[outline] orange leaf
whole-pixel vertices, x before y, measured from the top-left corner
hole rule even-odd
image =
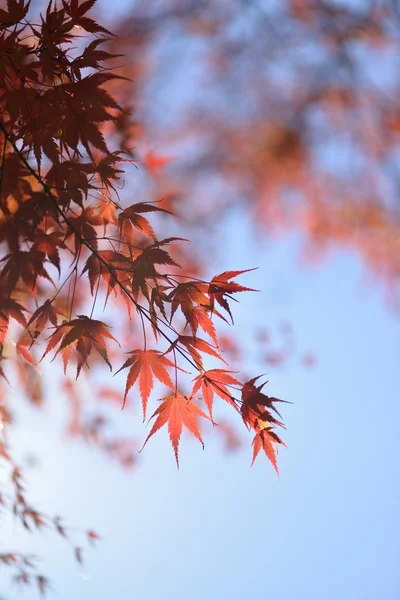
[[[192,391],[193,396],[201,388],[203,399],[209,411],[210,417],[212,420],[212,409],[214,394],[216,394],[221,398],[238,410],[233,397],[226,385],[241,386],[241,383],[230,374],[230,372],[220,369],[213,369],[200,374],[194,379],[194,383]]]
[[[48,298],[44,303],[44,304],[38,307],[31,317],[27,324],[27,328],[28,327],[35,322],[34,332],[33,334],[34,338],[38,337],[38,336],[43,330],[46,326],[49,320],[52,325],[56,327],[58,320],[57,315],[61,315],[64,316],[61,310],[51,304],[51,302]]]
[[[168,396],[161,399],[162,403],[153,414],[151,418],[157,417],[148,436],[145,441],[141,450],[144,448],[150,438],[162,427],[168,423],[168,428],[169,436],[173,447],[178,469],[179,467],[179,458],[178,454],[180,438],[184,424],[191,434],[199,440],[204,448],[204,444],[199,430],[198,417],[202,417],[210,421],[208,416],[189,398],[178,392],[173,396]]]
[[[31,345],[31,339],[27,336],[20,338],[16,344],[16,349],[17,353],[22,360],[36,369],[40,373],[39,369],[37,368],[35,359],[32,356],[30,352],[27,347]]]
[[[258,291],[251,288],[247,288],[229,280],[244,273],[254,270],[255,269],[246,269],[248,270],[234,271],[228,271],[220,274],[214,277],[213,278],[210,283],[208,292],[210,297],[211,307],[213,309],[215,300],[227,311],[233,323],[233,319],[228,302],[225,296],[232,299],[230,294],[246,291]]]
[[[277,463],[276,454],[277,440],[272,436],[271,436],[269,431],[265,429],[256,434],[253,440],[253,454],[251,466],[253,465],[256,458],[261,448],[263,449],[267,457],[270,461],[279,477],[279,471]]]
[[[146,417],[147,405],[150,394],[153,387],[153,375],[162,383],[174,391],[175,387],[167,370],[166,367],[176,368],[175,364],[156,350],[142,350],[138,349],[130,352],[131,356],[117,372],[125,368],[130,367],[127,379],[124,397],[124,405],[129,391],[139,377],[139,388],[142,401],[143,415],[143,421]]]
[[[225,360],[221,357],[218,351],[210,344],[204,340],[200,338],[191,336],[179,336],[177,342],[185,346],[196,364],[200,368],[202,368],[203,362],[200,353],[201,352],[205,353],[220,359],[227,364]]]
[[[172,158],[168,156],[164,155],[159,155],[153,152],[154,151],[150,151],[145,154],[144,160],[144,164],[149,172],[156,174],[159,170],[170,162],[171,162]]]
[[[55,332],[50,336],[50,340],[43,355],[42,359],[46,356],[49,351],[54,348],[60,343],[59,347],[53,359],[61,352],[64,363],[64,373],[66,370],[72,350],[74,346],[77,354],[77,378],[84,363],[88,366],[87,361],[93,347],[108,365],[111,371],[111,364],[108,358],[106,343],[104,338],[112,339],[113,341],[118,342],[107,330],[107,325],[100,321],[92,319],[84,315],[80,315],[75,319],[64,323],[60,326],[56,328]]]

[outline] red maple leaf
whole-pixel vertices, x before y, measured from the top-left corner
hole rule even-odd
[[[17,23],[23,20],[25,16],[26,16],[30,6],[31,0],[26,3],[22,0],[7,0],[7,6],[8,12],[0,8],[0,20],[1,26],[6,27]]]
[[[265,454],[273,466],[278,476],[279,476],[279,471],[277,461],[277,452],[278,444],[286,445],[272,430],[272,428],[266,428],[255,435],[252,442],[253,448],[253,455],[252,459],[251,466],[253,465],[255,460],[258,455],[261,448],[264,450]]]
[[[144,160],[144,164],[148,171],[156,175],[158,171],[171,162],[172,158],[169,156],[157,154],[152,151],[148,151],[145,155]]]
[[[46,326],[49,321],[55,327],[57,327],[58,321],[58,315],[65,316],[63,312],[51,303],[51,302],[48,298],[44,303],[44,304],[38,307],[31,317],[26,327],[30,327],[33,323],[34,325],[33,338],[36,339],[40,334]]]
[[[220,356],[219,351],[206,341],[200,338],[192,336],[185,336],[179,335],[175,343],[171,346],[169,350],[170,350],[178,344],[184,346],[189,353],[195,363],[198,369],[202,369],[203,365],[203,360],[200,352],[213,356],[221,360],[227,364],[225,360]]]
[[[12,318],[25,327],[26,321],[25,317],[23,313],[26,309],[16,301],[11,298],[0,297],[0,344],[3,344],[7,335],[9,322],[9,319]]]
[[[177,368],[173,362],[156,350],[142,350],[138,349],[130,352],[131,356],[116,373],[125,368],[130,367],[126,383],[124,398],[124,405],[126,401],[127,394],[139,377],[139,388],[142,401],[143,415],[143,420],[145,420],[148,400],[154,383],[153,376],[157,378],[162,383],[174,391],[175,387],[168,372],[166,367]]]
[[[203,399],[208,408],[211,420],[213,418],[212,411],[214,394],[216,394],[237,410],[237,405],[232,395],[227,386],[241,386],[240,382],[230,374],[231,372],[220,369],[213,369],[199,374],[194,380],[192,392],[193,396],[201,389]]]
[[[120,232],[127,241],[132,242],[134,230],[138,231],[147,237],[156,240],[156,236],[151,225],[147,219],[141,215],[142,213],[155,212],[164,212],[162,213],[172,214],[170,211],[146,202],[142,202],[131,205],[118,215]]]
[[[169,436],[173,447],[178,469],[179,467],[179,455],[178,457],[179,444],[183,426],[187,428],[192,435],[198,439],[204,448],[204,444],[201,436],[198,422],[198,418],[201,417],[210,420],[208,416],[194,403],[193,398],[185,396],[178,392],[173,396],[168,396],[161,399],[161,404],[152,415],[151,419],[157,417],[148,436],[145,441],[141,450],[144,448],[150,438],[162,427],[168,423],[168,428]]]
[[[242,418],[247,427],[253,429],[256,433],[253,443],[253,454],[252,465],[262,447],[266,455],[271,462],[278,474],[276,455],[276,448],[278,444],[286,445],[274,431],[274,426],[284,427],[283,423],[274,417],[271,411],[273,411],[280,417],[278,410],[274,406],[276,402],[287,402],[277,398],[268,396],[261,391],[265,383],[258,386],[254,385],[256,381],[260,376],[247,381],[243,386],[242,391],[242,405],[241,410]]]
[[[227,311],[233,324],[233,318],[227,299],[233,299],[231,295],[235,293],[246,291],[257,291],[257,290],[243,286],[235,282],[229,280],[244,273],[254,270],[255,269],[245,269],[247,270],[235,271],[228,271],[215,276],[210,283],[208,292],[210,297],[211,307],[213,310],[215,301]]]
[[[108,365],[112,369],[108,356],[105,338],[111,339],[118,343],[118,341],[109,333],[107,325],[101,321],[96,320],[83,315],[78,315],[78,317],[57,327],[51,336],[42,358],[43,359],[47,353],[59,344],[59,346],[53,359],[61,352],[64,365],[64,372],[66,371],[72,349],[75,348],[77,355],[77,373],[76,377],[78,377],[82,367],[85,363],[89,368],[88,361],[88,357],[94,347],[98,353]]]

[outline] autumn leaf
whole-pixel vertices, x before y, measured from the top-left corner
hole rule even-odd
[[[100,250],[89,256],[81,273],[88,273],[89,282],[92,295],[94,294],[96,284],[101,276],[107,285],[107,295],[113,290],[122,292],[121,287],[117,284],[123,285],[128,280],[128,276],[132,271],[133,260],[121,252],[117,252],[113,250]]]
[[[272,430],[265,429],[257,433],[253,439],[252,446],[253,444],[253,455],[251,465],[252,467],[262,447],[264,451],[266,456],[273,466],[279,478],[279,471],[277,461],[277,446],[279,443],[285,445],[276,434],[273,434]]]
[[[100,67],[100,63],[106,60],[122,56],[121,54],[112,54],[104,50],[98,49],[98,45],[106,43],[106,38],[93,40],[83,51],[82,54],[74,59],[72,63],[71,68],[76,76],[80,79],[80,70],[83,68],[89,68],[96,69]]]
[[[210,297],[211,307],[213,310],[215,301],[227,311],[233,324],[233,318],[228,301],[228,299],[233,299],[231,295],[235,293],[246,291],[258,291],[254,289],[245,287],[237,283],[230,280],[237,276],[247,272],[253,271],[255,269],[246,269],[248,270],[234,271],[228,271],[215,276],[210,282],[208,292]]]
[[[184,282],[177,285],[170,293],[168,298],[171,302],[171,321],[179,306],[191,329],[194,336],[196,336],[199,327],[210,336],[215,345],[218,347],[218,340],[215,327],[209,315],[211,313],[223,318],[217,311],[213,311],[209,297],[206,293],[209,286],[205,283],[197,282]]]
[[[179,468],[179,444],[183,426],[185,426],[194,437],[198,439],[204,448],[204,444],[201,436],[198,422],[198,418],[201,417],[210,420],[208,416],[194,403],[193,398],[185,396],[178,392],[173,396],[169,396],[161,398],[161,404],[152,415],[151,419],[156,419],[149,434],[146,439],[141,450],[144,448],[150,438],[162,427],[168,423],[168,429],[169,435],[173,448],[178,468]]]
[[[16,251],[5,256],[1,261],[7,261],[0,274],[0,278],[7,280],[11,289],[16,286],[20,278],[24,284],[34,292],[37,285],[37,277],[40,276],[53,283],[51,278],[44,267],[46,257],[45,253],[32,247],[29,251]]]
[[[214,394],[216,394],[225,401],[237,410],[238,410],[237,405],[232,395],[227,386],[241,387],[242,384],[235,378],[231,374],[231,372],[220,369],[213,369],[199,374],[194,380],[194,384],[192,390],[192,395],[196,395],[201,388],[202,395],[203,399],[208,409],[211,421],[213,418],[213,402]]]
[[[40,374],[40,372],[36,365],[36,361],[32,355],[29,349],[31,345],[31,339],[29,335],[25,335],[20,337],[16,343],[16,350],[18,355],[23,361],[31,366],[37,370]]]
[[[156,240],[156,236],[150,223],[146,218],[142,216],[143,213],[156,212],[160,212],[168,214],[173,214],[169,211],[150,203],[141,202],[132,205],[128,207],[119,214],[119,226],[121,234],[126,241],[132,241],[134,229],[139,232],[155,241]]]
[[[2,297],[0,300],[0,344],[3,344],[6,338],[8,330],[9,323],[10,317],[17,321],[20,325],[25,326],[26,324],[26,319],[24,314],[25,308],[15,300],[11,298],[6,298]]]
[[[101,181],[106,188],[114,189],[113,182],[119,180],[123,170],[116,167],[117,164],[124,160],[120,157],[121,152],[114,152],[109,154],[108,154],[101,159],[97,165],[96,170],[99,176]]]
[[[171,162],[172,158],[169,156],[154,153],[153,151],[148,151],[145,155],[144,160],[144,164],[148,171],[153,174],[157,174],[159,170]]]
[[[75,348],[77,355],[77,373],[76,377],[78,377],[82,367],[85,364],[89,366],[87,362],[93,347],[108,365],[111,371],[111,364],[108,357],[105,338],[118,342],[108,331],[108,325],[100,321],[88,317],[80,314],[77,318],[58,326],[50,337],[48,344],[41,360],[54,348],[59,345],[53,360],[60,352],[63,359],[65,373],[70,357],[72,348]]]
[[[176,366],[173,362],[156,350],[142,350],[138,349],[130,352],[131,356],[115,374],[124,369],[130,367],[126,383],[124,398],[124,406],[129,391],[138,378],[139,380],[139,388],[142,401],[143,415],[143,420],[145,420],[148,400],[153,387],[154,377],[172,390],[176,388],[167,370],[167,367],[176,368]]]
[[[24,0],[7,0],[7,11],[0,9],[0,27],[1,29],[17,23],[23,20],[28,12],[31,0],[25,3]]]
[[[256,433],[253,443],[253,463],[262,447],[266,455],[278,473],[276,458],[275,445],[280,444],[286,445],[274,431],[275,426],[284,427],[283,423],[274,416],[271,411],[281,417],[275,406],[276,402],[287,402],[276,398],[265,395],[262,391],[265,383],[258,386],[255,384],[260,375],[248,381],[243,385],[242,392],[242,401],[241,412],[242,418],[245,424],[249,429],[253,429]]]
[[[116,212],[116,208],[115,204],[108,200],[102,200],[98,206],[98,210],[97,215],[102,221],[104,226],[104,236],[107,229],[108,224],[116,224],[117,222]]]
[[[159,247],[161,243],[166,242],[164,239],[158,242],[137,251],[137,257],[132,263],[132,280],[131,287],[133,296],[136,300],[141,292],[149,301],[150,297],[150,292],[149,281],[155,284],[158,279],[164,277],[156,270],[156,265],[170,265],[180,267],[167,251]]]
[[[42,332],[46,326],[49,321],[54,327],[57,327],[58,321],[58,316],[62,316],[65,318],[64,313],[51,302],[48,298],[43,305],[39,306],[36,310],[32,315],[26,326],[28,328],[34,324],[33,333],[33,340],[35,340]]]
[[[33,249],[47,254],[48,260],[57,268],[59,275],[61,272],[59,249],[64,247],[63,236],[60,231],[56,231],[49,233],[47,233],[39,229],[35,233],[35,240],[33,245]]]
[[[184,346],[195,363],[198,369],[202,369],[203,365],[203,361],[202,357],[200,353],[204,353],[217,358],[222,361],[226,363],[226,362],[220,355],[219,351],[206,341],[200,338],[192,336],[186,336],[180,335],[175,343],[171,346],[169,350],[170,350],[178,344]]]
[[[248,381],[243,385],[242,392],[242,410],[241,408],[242,417],[246,425],[251,428],[257,428],[261,422],[267,421],[283,427],[282,423],[275,418],[270,411],[274,411],[280,418],[281,416],[275,406],[275,403],[288,403],[288,402],[274,397],[270,397],[266,395],[261,391],[265,384],[264,383],[256,387],[255,382],[262,376],[258,376]]]
[[[210,299],[206,293],[208,287],[206,283],[192,281],[188,281],[176,285],[169,295],[168,298],[171,303],[171,319],[179,307],[186,318],[187,322],[191,321],[193,308],[198,305],[205,307],[210,307]]]
[[[111,36],[115,35],[95,22],[94,20],[84,16],[95,4],[96,0],[87,0],[81,3],[76,0],[72,0],[69,2],[62,0],[64,8],[67,13],[71,18],[72,22],[80,27],[91,33],[102,33]]]
[[[210,180],[215,191],[221,183],[236,186],[236,171],[246,190],[255,172],[266,199],[270,193],[264,181],[265,162],[271,163],[268,185],[274,187],[280,157],[283,170],[299,172],[299,167],[287,161],[293,145],[302,151],[302,132],[294,132],[294,125],[275,125],[275,144],[266,124],[247,134],[244,122],[232,123],[241,140],[227,128],[227,138],[235,139],[236,152],[231,152],[221,137],[224,115],[220,112],[222,128],[213,120],[211,137],[218,136],[218,153],[204,159],[210,125],[196,118],[196,133],[205,134],[198,156],[190,150],[166,177],[161,177],[172,158],[152,151],[142,155],[145,187],[133,196],[125,187],[123,163],[137,166],[140,149],[151,143],[145,122],[131,122],[130,92],[119,87],[134,78],[134,105],[149,71],[148,61],[139,59],[165,19],[147,19],[145,11],[133,20],[132,40],[137,44],[131,59],[113,69],[103,65],[117,56],[119,41],[90,15],[96,0],[48,0],[38,19],[27,16],[30,3],[25,0],[5,0],[0,10],[0,97],[0,242],[3,250],[0,265],[0,381],[7,377],[2,368],[6,359],[24,395],[36,403],[45,395],[34,370],[36,349],[46,334],[42,358],[61,356],[65,374],[71,359],[77,363],[76,377],[95,360],[110,366],[110,340],[133,349],[120,363],[127,374],[124,393],[112,389],[95,374],[82,387],[68,378],[60,387],[66,391],[68,403],[67,431],[94,445],[127,468],[135,462],[135,441],[112,435],[110,412],[114,405],[104,405],[103,399],[124,405],[133,389],[140,396],[144,420],[155,383],[167,388],[152,415],[143,448],[154,434],[166,426],[178,467],[180,439],[184,428],[203,445],[201,426],[203,418],[213,424],[214,400],[219,399],[240,413],[246,427],[254,432],[253,462],[262,449],[277,470],[276,446],[283,443],[274,431],[283,426],[276,408],[279,399],[267,397],[255,378],[242,385],[221,355],[224,339],[216,329],[218,320],[233,321],[230,303],[240,292],[251,290],[234,280],[247,271],[226,271],[205,282],[204,271],[211,267],[213,256],[197,243],[191,253],[179,244],[184,238],[169,236],[197,219],[194,203],[206,201],[201,189],[210,190],[208,177],[189,195],[200,162],[206,173],[210,164],[219,171]],[[49,526],[67,540],[81,564],[83,548],[74,539],[74,529],[66,528],[58,518],[45,517],[28,504],[20,471],[5,440],[0,443],[0,455],[10,468],[11,502],[5,494],[0,495],[1,512],[9,509],[28,531]],[[32,583],[44,594],[48,580],[37,574],[30,558],[18,553],[0,553],[0,564],[10,564],[22,584]],[[218,218],[218,198],[214,197],[201,206],[207,233]],[[195,368],[190,396],[177,390],[183,363]],[[183,119],[180,137],[168,140],[168,147],[190,148],[192,135]],[[13,417],[5,397],[0,397],[0,418],[9,433]],[[97,315],[101,309],[108,310],[118,333],[112,336],[110,327]],[[178,210],[178,224],[162,223],[173,204]],[[94,545],[99,536],[92,530],[83,530],[83,540]],[[222,360],[227,367],[204,370],[203,362]],[[237,444],[233,432],[221,423],[221,428],[232,447]],[[135,120],[154,110],[150,104],[145,111],[136,111]],[[230,341],[230,355],[235,360],[239,352]],[[183,189],[176,176],[184,165]],[[148,350],[148,341],[153,334],[157,347]],[[97,403],[94,412],[87,401]],[[191,8],[184,18],[192,19]],[[318,222],[315,231],[327,224]],[[193,204],[184,204],[192,195]],[[181,17],[172,9],[171,16]]]

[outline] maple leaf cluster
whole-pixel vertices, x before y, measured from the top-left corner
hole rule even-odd
[[[252,380],[244,383],[230,368],[222,353],[216,322],[234,323],[230,303],[240,293],[251,290],[235,281],[246,270],[226,271],[207,280],[180,267],[191,263],[182,247],[187,240],[177,237],[160,237],[155,233],[164,219],[172,219],[173,212],[166,202],[122,201],[117,191],[125,169],[137,165],[132,150],[110,150],[109,145],[118,143],[126,114],[107,87],[111,80],[121,79],[109,65],[117,56],[100,48],[113,35],[88,15],[96,0],[50,2],[39,24],[29,21],[30,0],[7,0],[7,8],[0,11],[0,153],[1,157],[0,194],[0,359],[8,359],[8,369],[0,368],[2,403],[2,428],[8,428],[8,373],[16,369],[22,387],[33,402],[43,402],[40,363],[61,358],[65,375],[73,362],[76,366],[76,379],[100,361],[112,369],[116,361],[127,375],[124,395],[114,391],[98,393],[119,399],[120,407],[140,396],[144,421],[156,379],[167,390],[150,416],[152,427],[143,445],[162,427],[166,426],[178,466],[180,437],[184,428],[203,445],[203,423],[217,424],[213,415],[214,399],[224,400],[255,433],[253,462],[261,446],[277,471],[276,448],[282,441],[273,429],[284,424],[272,415],[276,399],[265,396]],[[101,418],[84,425],[77,386],[70,377],[63,388],[70,398],[73,414],[68,432],[98,443],[109,453],[118,455],[124,465],[133,462],[127,446],[105,440]],[[12,480],[18,497],[14,509],[25,526],[32,520],[40,528],[46,521],[28,506],[22,493],[19,471],[13,470]],[[24,560],[10,554],[0,557],[3,562],[21,565],[17,578],[20,583],[28,583],[31,578]],[[100,298],[112,321],[112,326],[103,321]],[[38,575],[37,586],[44,592],[47,581]],[[159,163],[150,155],[151,170],[157,171]],[[11,460],[4,440],[2,459]],[[65,532],[57,520],[54,527],[62,536]],[[209,369],[209,360],[220,364]],[[75,554],[81,559],[81,550],[75,547]],[[90,531],[89,542],[97,537]]]
[[[170,390],[152,417],[158,417],[149,438],[168,419],[170,435],[177,459],[180,430],[183,424],[198,438],[197,419],[207,415],[198,407],[196,395],[200,390],[211,420],[214,393],[237,409],[243,400],[235,399],[232,389],[240,392],[244,385],[225,370],[218,369],[204,370],[204,355],[223,361],[214,320],[233,321],[229,301],[238,293],[250,290],[233,280],[246,271],[226,271],[206,281],[183,274],[176,260],[176,245],[186,241],[178,237],[158,238],[148,217],[173,214],[162,206],[144,201],[122,206],[115,187],[123,172],[122,163],[134,163],[133,157],[121,151],[110,151],[102,131],[104,122],[116,122],[122,110],[104,86],[109,81],[118,77],[101,64],[116,57],[98,48],[112,34],[85,15],[95,2],[64,1],[61,7],[50,3],[40,26],[19,24],[26,16],[30,3],[9,0],[3,18],[0,51],[8,60],[2,61],[4,86],[1,95],[2,120],[1,124],[2,172],[0,235],[4,252],[0,274],[2,334],[3,348],[7,345],[10,319],[21,327],[16,344],[18,357],[33,366],[36,362],[32,352],[44,338],[46,342],[42,360],[53,350],[62,358],[65,373],[72,357],[76,363],[76,378],[96,356],[112,368],[107,344],[119,343],[107,324],[93,315],[99,294],[103,293],[106,301],[126,308],[123,318],[135,328],[139,320],[142,327],[142,346],[124,350],[131,354],[119,370],[129,368],[124,399],[137,380],[145,418],[154,377]],[[190,393],[181,394],[177,375],[184,370],[182,363],[198,372]],[[85,274],[93,300],[91,314],[76,314],[79,304],[76,293],[84,294]],[[78,51],[71,48],[78,29],[100,36]],[[163,344],[162,349],[149,348],[151,336],[155,345]],[[28,28],[31,35],[27,38],[23,34]],[[54,272],[61,284],[55,283]]]

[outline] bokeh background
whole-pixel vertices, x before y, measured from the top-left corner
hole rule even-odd
[[[136,122],[127,126],[126,144],[133,144],[143,167],[129,175],[122,193],[148,200],[167,194],[183,219],[179,235],[193,239],[194,257],[208,273],[259,267],[242,278],[244,284],[262,291],[242,295],[234,309],[236,341],[241,351],[240,366],[250,376],[266,373],[268,393],[294,403],[283,407],[287,448],[279,452],[280,480],[266,460],[259,459],[250,470],[251,442],[241,431],[243,445],[235,451],[227,451],[219,435],[207,435],[205,449],[183,436],[179,472],[165,431],[151,440],[131,472],[123,470],[83,443],[59,434],[66,414],[59,382],[48,368],[47,411],[22,404],[12,443],[26,465],[32,501],[46,512],[59,514],[76,527],[96,529],[102,538],[79,567],[63,541],[49,531],[32,537],[11,522],[1,521],[1,547],[19,546],[40,556],[59,600],[159,599],[396,600],[400,597],[399,554],[399,482],[398,457],[400,324],[398,306],[399,249],[397,104],[400,23],[395,2],[170,2],[99,2],[97,18],[114,26],[128,60],[120,67],[135,80],[129,90],[115,90],[127,106],[132,103]],[[37,591],[10,586],[6,571],[0,571],[0,592],[6,600],[36,597]],[[139,413],[115,415],[116,428],[126,435]],[[85,401],[92,402],[90,384],[83,379],[80,389]],[[140,448],[145,433],[135,424]],[[274,337],[277,350],[271,351],[267,336]]]

